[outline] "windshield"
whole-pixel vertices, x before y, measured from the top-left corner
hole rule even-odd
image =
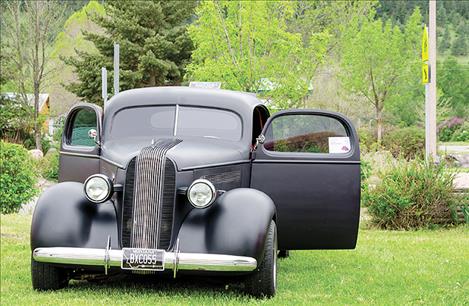
[[[231,111],[212,108],[179,106],[153,106],[151,107],[139,107],[124,109],[116,113],[112,121],[110,129],[109,140],[113,140],[131,137],[143,137],[154,138],[160,136],[192,136],[237,141],[241,139],[242,127],[241,119],[238,115]],[[177,116],[177,124],[174,123]],[[176,109],[178,113],[176,117]]]

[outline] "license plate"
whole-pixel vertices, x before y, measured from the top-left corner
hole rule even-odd
[[[164,269],[164,259],[165,251],[156,249],[130,248],[122,248],[123,256],[121,266],[122,269],[135,270],[140,270],[163,271]]]

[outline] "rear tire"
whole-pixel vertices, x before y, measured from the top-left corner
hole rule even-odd
[[[275,222],[272,220],[269,227],[265,244],[264,255],[260,264],[254,272],[249,276],[245,283],[245,291],[249,294],[256,297],[272,297],[276,294],[277,280],[277,234]]]
[[[31,265],[32,283],[33,289],[40,291],[49,290],[56,290],[61,289],[67,286],[69,279],[67,274],[65,270],[51,265],[35,261],[31,258]]]

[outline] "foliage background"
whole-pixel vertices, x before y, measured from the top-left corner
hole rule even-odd
[[[0,141],[0,209],[2,214],[17,212],[20,208],[22,204],[28,202],[31,198],[37,194],[37,190],[35,186],[37,179],[36,169],[35,165],[26,149],[20,145],[7,143],[3,141]]]

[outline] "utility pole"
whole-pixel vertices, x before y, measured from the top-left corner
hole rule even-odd
[[[435,160],[436,162],[437,154],[436,125],[436,103],[437,93],[436,84],[437,80],[436,71],[436,0],[429,0],[429,13],[428,58],[429,81],[425,86],[425,150],[426,158]]]
[[[114,87],[114,95],[117,95],[119,92],[119,56],[120,58],[119,51],[120,49],[119,44],[115,43],[114,44]]]
[[[106,106],[107,100],[107,71],[105,67],[102,67],[102,71],[101,69],[102,75],[102,90],[103,108],[107,107]]]

